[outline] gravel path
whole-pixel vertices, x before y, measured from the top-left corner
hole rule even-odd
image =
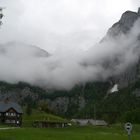
[[[18,127],[6,127],[4,128],[0,128],[0,130],[4,130],[13,129],[20,128]]]

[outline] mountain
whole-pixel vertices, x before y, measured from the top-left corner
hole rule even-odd
[[[113,56],[112,60],[108,59],[104,61],[103,66],[107,69],[112,69],[115,65],[117,66],[126,64],[121,62],[123,60],[132,57],[129,55],[125,58],[125,54],[129,53],[129,48],[133,52],[137,52],[137,57],[136,61],[132,61],[132,63],[127,63],[127,65],[122,71],[111,76],[104,82],[99,82],[87,83],[78,87],[78,86],[71,90],[67,93],[61,91],[52,93],[50,99],[46,99],[51,108],[53,108],[56,112],[68,117],[74,117],[89,118],[95,115],[94,109],[95,111],[95,104],[97,109],[96,108],[97,113],[96,115],[100,118],[106,119],[111,122],[116,121],[120,119],[124,116],[125,112],[132,111],[140,109],[140,71],[140,38],[139,40],[140,32],[140,26],[139,22],[140,18],[140,7],[137,12],[127,11],[122,15],[120,20],[111,27],[108,31],[106,35],[101,41],[100,43],[103,43],[109,40],[113,41],[118,43],[119,47],[127,47],[123,51],[125,52],[118,55]],[[116,84],[120,90],[117,92],[110,93],[111,88],[113,88]],[[135,34],[135,30],[137,30],[137,34]]]
[[[140,16],[140,9],[139,7],[138,12],[127,11],[124,13],[122,15],[119,21],[114,24],[113,25],[109,30],[108,29],[107,36],[109,36],[113,37],[117,36],[122,33],[125,34],[127,34],[131,29],[134,25],[134,24],[138,19]]]
[[[115,84],[116,82],[119,86],[119,88],[123,88],[128,86],[129,84],[134,82],[138,80],[140,75],[140,70],[139,72],[140,66],[139,68],[140,64],[140,32],[139,28],[140,24],[136,25],[138,26],[137,28],[139,29],[134,29],[135,24],[140,20],[140,9],[139,7],[138,12],[127,11],[124,13],[122,15],[119,21],[114,24],[113,25],[108,31],[106,35],[101,41],[102,42],[104,42],[109,39],[109,40],[113,40],[118,41],[119,39],[120,38],[124,38],[121,36],[125,36],[124,42],[129,42],[128,44],[126,43],[126,45],[131,46],[128,48],[133,49],[133,53],[135,50],[137,53],[137,57],[138,57],[136,61],[134,61],[126,67],[126,69],[122,71],[123,72],[117,74],[113,76],[108,79],[111,83]],[[119,63],[121,57],[124,57],[119,54],[119,55],[113,58],[114,59],[113,62],[109,60],[107,63],[113,63],[114,65],[118,65],[116,64]],[[132,31],[133,30],[138,30],[138,34],[135,37],[133,41],[130,41],[133,35]],[[127,50],[128,52],[129,55],[129,50],[127,49],[125,50],[127,54]],[[136,45],[134,49],[133,48],[134,45]],[[119,42],[118,45],[120,45]],[[122,55],[124,55],[123,52]],[[130,35],[131,33],[132,35]],[[129,57],[131,57],[130,55]]]
[[[34,45],[30,45],[20,42],[7,42],[9,43],[1,44],[0,45],[0,54],[7,55],[8,55],[12,57],[17,57],[21,59],[21,58],[25,58],[30,56],[31,57],[48,57],[50,54],[46,51]],[[18,53],[18,55],[14,55],[16,54]]]
[[[50,54],[46,51],[38,47],[33,45],[29,45],[24,43],[18,42],[8,42],[10,43],[0,44],[0,81],[5,81],[11,83],[17,83],[20,81],[29,83],[33,83],[35,85],[39,85],[39,82],[41,85],[41,79],[39,75],[38,77],[38,73],[43,73],[40,71],[44,71],[44,68],[41,67],[44,65],[44,60],[46,60],[49,58]],[[41,72],[38,72],[39,71]]]
[[[126,54],[128,50],[127,44],[129,47],[129,49],[133,49],[132,52],[137,52],[136,55],[137,61],[133,61],[130,63],[126,63],[129,65],[120,72],[112,75],[107,78],[106,81],[91,82],[84,84],[75,86],[74,88],[69,91],[63,90],[45,90],[38,87],[22,82],[17,83],[19,84],[10,84],[2,81],[0,84],[0,98],[1,100],[8,97],[12,100],[17,101],[24,106],[29,102],[35,109],[38,105],[38,102],[43,100],[43,101],[47,102],[49,109],[56,114],[58,114],[70,118],[76,117],[79,118],[90,118],[96,116],[98,118],[104,119],[112,123],[120,120],[125,117],[126,114],[133,112],[136,110],[140,110],[140,54],[140,33],[134,34],[135,25],[140,18],[140,7],[138,12],[126,11],[122,16],[120,20],[111,27],[108,31],[106,35],[101,41],[100,43],[103,43],[109,40],[116,42],[119,40],[123,41],[118,44],[119,46],[122,42],[126,48],[125,53]],[[103,62],[103,66],[107,69],[111,69],[111,72],[113,72],[117,69],[113,69],[111,68],[125,64],[120,61],[124,60],[124,53],[121,53],[121,55],[115,55],[112,59],[108,59]],[[28,56],[37,57],[47,57],[50,55],[46,52],[36,47],[33,46],[23,54],[19,54],[19,58]],[[6,54],[12,45],[10,44],[8,48],[4,47],[0,45],[0,53]],[[120,91],[110,92],[114,85],[117,85]],[[13,44],[16,50],[18,45]],[[134,49],[132,48],[133,44],[136,44]],[[136,31],[140,31],[138,27]],[[13,52],[13,56],[14,55],[16,51]],[[127,60],[130,56],[125,58]],[[140,24],[137,25],[139,28]]]

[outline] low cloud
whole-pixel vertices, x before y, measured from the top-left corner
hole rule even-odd
[[[31,1],[23,0],[6,0],[0,1],[0,5],[6,7],[4,11],[3,25],[0,31],[0,80],[14,83],[21,81],[27,82],[34,85],[38,85],[45,88],[64,89],[70,89],[79,84],[83,84],[87,82],[96,81],[105,81],[110,77],[118,75],[133,65],[138,62],[139,56],[139,40],[138,40],[140,24],[138,20],[130,32],[126,35],[122,34],[114,39],[109,37],[104,41],[97,43],[104,35],[106,30],[115,22],[116,22],[124,11],[135,8],[138,4],[131,6],[132,0],[120,0],[116,1],[108,0],[58,0],[29,0]],[[50,56],[46,51],[50,52]],[[96,45],[92,45],[96,43]]]
[[[95,81],[105,81],[110,77],[115,76],[122,73],[129,67],[130,67],[138,62],[140,53],[140,44],[138,38],[140,34],[139,26],[140,28],[140,20],[137,20],[134,26],[128,34],[121,34],[115,38],[111,38],[109,37],[103,41],[86,51],[82,51],[71,49],[66,48],[55,52],[55,53],[50,55],[45,51],[35,46],[29,45],[22,43],[8,43],[0,45],[0,81],[6,81],[12,83],[16,83],[20,81],[27,82],[34,85],[38,85],[45,88],[62,89],[67,89],[67,90],[72,88],[76,85],[81,84],[88,82]]]

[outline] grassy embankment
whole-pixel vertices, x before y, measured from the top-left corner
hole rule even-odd
[[[48,121],[52,121],[63,122],[67,121],[67,120],[61,117],[50,114],[47,114],[47,113],[36,110],[34,110],[31,115],[29,115],[23,114],[23,120],[22,127],[32,127],[33,121],[43,120]]]
[[[0,140],[127,140],[127,136],[123,128],[123,126],[119,125],[118,126],[106,127],[98,127],[88,126],[80,127],[74,126],[76,127],[60,128],[28,128],[20,128],[9,130],[0,130]],[[136,125],[138,126],[134,126],[133,132],[132,135],[131,140],[140,140],[140,126]]]

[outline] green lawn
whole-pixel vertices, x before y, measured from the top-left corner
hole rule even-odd
[[[24,128],[18,128],[10,130],[0,130],[0,140],[126,140],[128,139],[126,134],[123,128],[123,126],[119,125],[118,126],[106,127],[96,127],[91,126],[77,127],[79,126],[64,128]],[[138,126],[134,126],[134,127],[131,140],[140,140],[140,126],[136,125]]]

